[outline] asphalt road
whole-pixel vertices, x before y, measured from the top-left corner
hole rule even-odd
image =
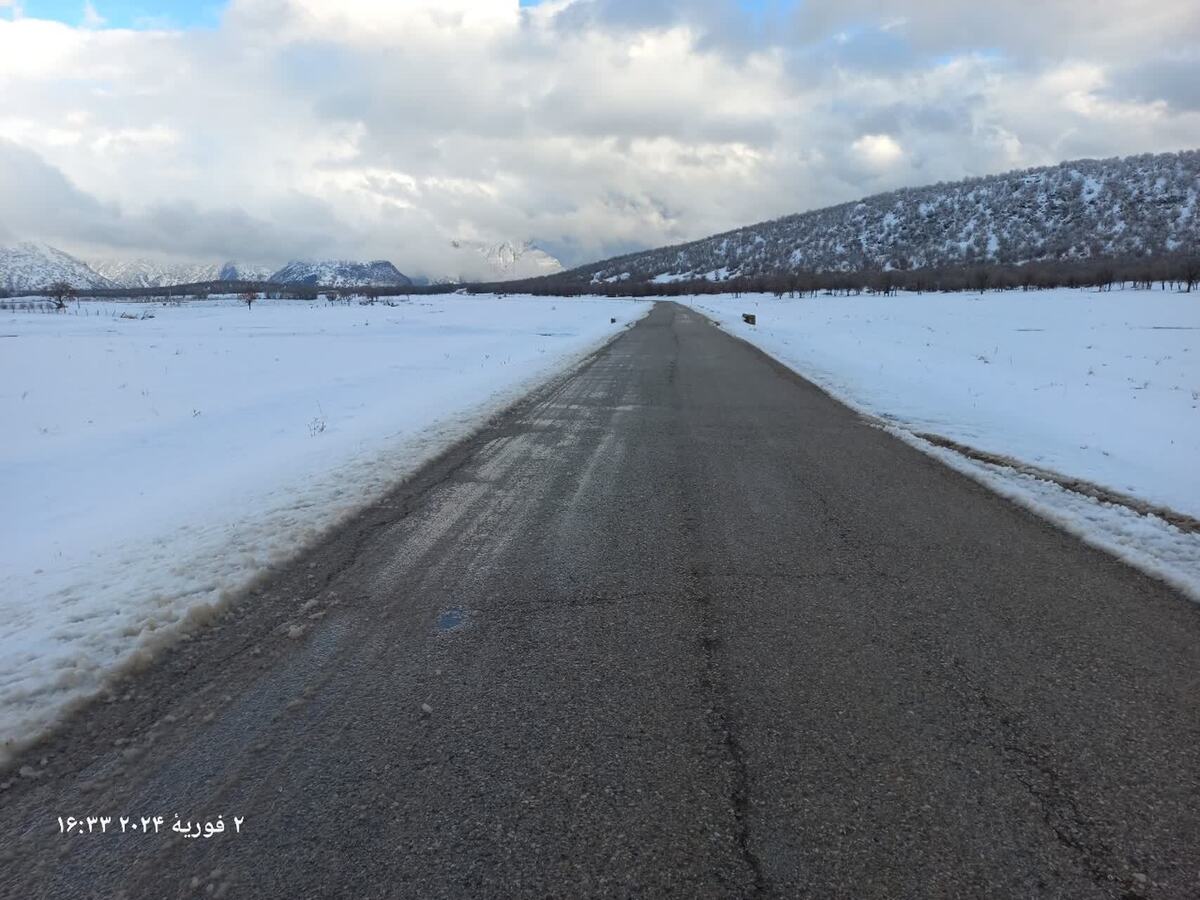
[[[0,792],[0,897],[455,897],[546,896],[1081,897],[1200,897],[1200,610],[1162,585],[1064,534],[892,438],[687,308],[665,303],[576,371],[543,388],[239,602],[225,619],[126,681],[22,762],[36,770]],[[59,834],[58,815],[165,816],[162,834]],[[227,833],[193,840],[170,832],[174,819],[214,821],[221,814]]]

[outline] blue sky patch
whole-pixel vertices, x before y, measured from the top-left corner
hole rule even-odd
[[[92,0],[91,7],[103,21],[103,27],[144,29],[170,28],[216,27],[226,3],[221,0],[119,0]],[[21,0],[20,7],[25,17],[56,20],[72,25],[101,24],[97,22],[88,22],[87,5],[83,0]]]

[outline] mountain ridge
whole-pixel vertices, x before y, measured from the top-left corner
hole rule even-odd
[[[1120,259],[1192,251],[1200,247],[1200,149],[1102,160],[1073,160],[1059,164],[887,192],[846,203],[760,222],[689,242],[614,257],[570,269],[543,281],[576,286],[619,282],[650,283],[695,280],[722,281],[738,277],[820,271],[896,270],[964,266],[982,263],[1015,264],[1048,260]]]
[[[391,263],[385,260],[375,260],[364,263],[347,260],[326,260],[316,262],[292,261],[271,275],[269,281],[281,284],[298,284],[319,287],[375,286],[379,287],[412,286],[412,280],[401,272]]]
[[[258,281],[264,280],[272,273],[268,267],[239,265],[232,261],[221,264],[208,264],[160,262],[149,258],[133,258],[123,259],[110,258],[93,261],[90,267],[117,287],[138,288],[152,288],[224,280],[235,281],[239,280]]]
[[[82,260],[50,245],[34,241],[22,241],[0,247],[0,289],[12,293],[44,289],[57,282],[65,282],[75,288],[90,289],[105,289],[115,287],[113,283]]]
[[[493,244],[452,242],[453,247],[473,250],[481,256],[484,264],[490,273],[499,276],[494,279],[500,281],[515,280],[556,274],[564,270],[560,261],[539,247],[532,241],[527,240],[519,243],[504,241]]]

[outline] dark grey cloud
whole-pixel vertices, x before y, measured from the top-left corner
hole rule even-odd
[[[59,170],[47,164],[38,154],[15,143],[0,138],[0,221],[10,233],[43,235],[62,237],[100,235],[108,232],[120,217],[115,205],[103,203],[75,187]]]
[[[1200,111],[1200,50],[1190,48],[1184,54],[1168,54],[1115,72],[1107,93],[1116,98],[1146,102],[1163,101],[1176,110],[1191,111]]]
[[[726,111],[697,116],[694,110],[685,107],[644,103],[633,97],[625,103],[614,103],[611,98],[593,96],[576,84],[555,89],[540,99],[530,115],[536,127],[592,138],[609,137],[623,139],[668,137],[684,142],[736,142],[754,145],[769,145],[779,137],[778,128],[769,116]]]
[[[154,203],[142,211],[124,212],[118,204],[101,201],[72,184],[61,171],[45,162],[38,154],[0,138],[0,226],[10,238],[35,238],[71,245],[104,246],[136,252],[215,259],[241,258],[274,262],[298,256],[314,255],[340,243],[345,248],[358,243],[352,236],[347,242],[335,237],[340,228],[327,205],[309,198],[294,198],[291,205],[284,199],[277,203],[278,216],[272,220],[257,218],[238,208],[206,209],[187,199]]]

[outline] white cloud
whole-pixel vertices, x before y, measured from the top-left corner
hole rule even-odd
[[[106,18],[99,13],[91,0],[85,0],[83,5],[82,26],[86,28],[98,28],[102,26],[107,22]]]
[[[895,139],[886,134],[866,134],[854,141],[851,149],[868,165],[877,168],[886,168],[893,165],[901,160],[903,156],[903,149]]]
[[[557,0],[523,11],[514,0],[234,0],[216,31],[190,32],[79,28],[27,18],[0,21],[0,132],[90,214],[44,214],[6,197],[13,180],[0,178],[0,223],[7,231],[78,246],[276,261],[311,254],[390,258],[404,270],[435,272],[452,239],[537,239],[573,261],[688,238],[885,189],[1091,155],[1103,156],[1200,146],[1200,103],[1185,74],[1197,59],[1187,38],[1200,36],[1192,0],[1163,0],[1148,11],[1129,0],[1099,0],[1106,16],[1084,15],[1082,3],[1003,0],[984,10],[942,0],[887,2],[808,0],[794,16],[754,29],[732,0],[693,4],[672,0]],[[1164,44],[1175,48],[1167,66],[1160,61]]]

